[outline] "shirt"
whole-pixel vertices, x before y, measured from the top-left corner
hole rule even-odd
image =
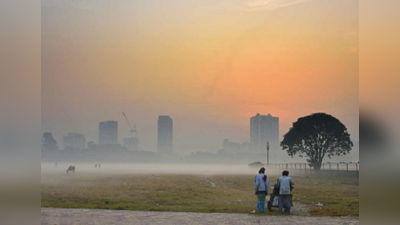
[[[261,173],[262,174],[258,174],[255,178],[255,182],[254,187],[256,191],[264,191],[268,192],[269,186],[269,180],[267,176],[266,181],[263,180],[263,178],[265,175]]]
[[[287,176],[283,176],[279,178],[280,190],[279,194],[289,194],[291,193],[290,186],[290,185],[294,185],[294,181],[291,179],[292,178]]]

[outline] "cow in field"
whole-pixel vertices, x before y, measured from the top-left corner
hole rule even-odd
[[[70,165],[66,172],[68,176],[70,170],[72,172],[75,173],[75,166],[74,165]]]

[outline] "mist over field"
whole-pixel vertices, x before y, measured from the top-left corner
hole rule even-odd
[[[260,168],[256,167],[251,168],[247,165],[236,165],[190,164],[127,164],[107,163],[99,164],[102,166],[96,168],[94,163],[58,163],[56,167],[54,163],[41,163],[41,171],[42,175],[51,174],[58,174],[64,176],[68,167],[71,165],[76,165],[76,174],[80,174],[82,173],[87,175],[94,174],[106,174],[110,175],[127,174],[193,174],[197,175],[214,174],[238,174],[257,175]],[[275,171],[273,175],[276,175]],[[75,174],[69,174],[72,176]]]

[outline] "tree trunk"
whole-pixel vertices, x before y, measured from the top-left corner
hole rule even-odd
[[[321,169],[322,165],[322,158],[320,159],[315,160],[317,161],[314,165],[314,169],[318,171]]]
[[[321,168],[321,164],[317,163],[319,164],[315,164],[314,166],[314,170],[318,170],[318,172]]]

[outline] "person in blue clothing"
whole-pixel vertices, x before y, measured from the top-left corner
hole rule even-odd
[[[259,170],[259,174],[255,177],[254,189],[255,187],[255,193],[257,197],[257,207],[260,213],[265,211],[265,201],[267,194],[268,196],[269,182],[268,178],[265,174],[265,168],[263,167]]]

